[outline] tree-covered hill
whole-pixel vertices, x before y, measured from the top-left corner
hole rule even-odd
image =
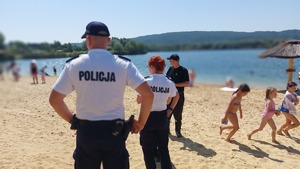
[[[176,32],[142,36],[129,39],[122,38],[120,39],[112,37],[110,45],[108,49],[111,53],[124,55],[143,54],[152,51],[161,51],[200,50],[223,49],[268,48],[272,47],[285,40],[292,39],[300,39],[300,30],[287,30],[278,32],[274,31],[241,32],[225,31],[203,31],[181,32]],[[87,52],[85,41],[81,43],[72,43],[62,44],[58,41],[54,41],[54,43],[26,43],[19,41],[15,41],[4,44],[5,37],[0,31],[0,60],[7,60],[13,58],[17,59],[34,58],[68,57],[75,56]]]
[[[146,46],[147,51],[161,51],[184,50],[200,50],[223,49],[243,49],[247,48],[251,49],[258,48],[268,48],[272,47],[285,40],[292,39],[300,39],[300,30],[288,30],[280,32],[268,31],[246,32],[220,31],[204,31],[182,32],[176,32],[159,34],[143,36],[132,38],[132,40],[142,43]]]
[[[268,31],[246,32],[222,31],[202,31],[180,32],[175,32],[159,34],[149,35],[132,38],[132,40],[142,43],[146,45],[171,45],[186,44],[205,43],[228,42],[240,41],[263,40],[275,40],[296,39],[300,39],[300,30],[288,30],[279,32],[273,31]]]

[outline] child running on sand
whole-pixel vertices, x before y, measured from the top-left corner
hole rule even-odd
[[[46,78],[45,77],[46,75],[45,70],[47,67],[48,66],[44,66],[41,70],[41,76],[42,84],[45,84],[46,82]]]
[[[228,120],[232,123],[232,126],[220,126],[220,135],[221,135],[224,129],[231,129],[231,130],[226,139],[226,141],[231,143],[231,137],[236,133],[239,128],[238,118],[236,113],[237,113],[238,109],[240,113],[240,117],[242,120],[243,114],[242,115],[241,103],[242,97],[247,95],[250,91],[250,89],[248,85],[246,84],[241,84],[238,88],[232,95],[232,97],[230,102],[225,113],[225,117],[221,120],[222,124],[227,124]]]
[[[262,131],[268,122],[269,125],[272,129],[272,142],[278,144],[279,144],[277,140],[276,142],[275,135],[276,137],[276,126],[273,119],[272,118],[275,113],[277,116],[281,113],[280,112],[279,110],[275,110],[275,103],[273,99],[276,98],[277,94],[277,89],[272,87],[270,87],[266,89],[266,96],[265,101],[266,99],[265,107],[262,115],[263,115],[259,128],[258,128],[254,130],[249,134],[247,135],[249,140],[251,139],[252,135],[258,132],[258,131]]]
[[[299,101],[299,100],[295,91],[297,87],[297,85],[295,82],[291,81],[287,83],[287,90],[284,96],[281,107],[280,105],[278,109],[279,110],[285,115],[286,120],[285,124],[282,125],[277,132],[277,134],[282,135],[283,135],[282,131],[287,137],[291,138],[291,136],[288,131],[291,129],[298,127],[300,123],[299,122],[295,115],[297,114],[296,110],[295,105],[298,105]]]

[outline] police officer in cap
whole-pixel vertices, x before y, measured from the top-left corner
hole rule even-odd
[[[138,119],[133,122],[131,133],[139,133],[143,128],[149,115],[154,97],[151,89],[136,67],[129,59],[113,55],[106,50],[110,42],[110,34],[107,26],[103,23],[94,21],[88,24],[85,32],[81,38],[86,38],[86,45],[89,50],[87,54],[83,54],[78,57],[70,59],[66,64],[62,72],[57,81],[53,86],[49,101],[54,110],[65,120],[77,128],[76,143],[76,148],[73,155],[75,162],[74,167],[77,169],[99,169],[102,163],[104,169],[125,169],[129,168],[129,155],[126,149],[123,129],[124,125],[125,112],[123,103],[125,88],[127,85],[136,90],[143,98]],[[76,104],[76,117],[64,102],[64,98],[73,91],[77,93]]]
[[[169,76],[175,84],[177,89],[180,96],[178,101],[175,107],[172,112],[173,115],[175,120],[175,128],[176,136],[179,137],[183,137],[181,132],[182,120],[182,115],[184,104],[185,99],[184,92],[184,87],[188,87],[189,83],[189,77],[188,70],[184,67],[180,65],[179,61],[180,59],[178,55],[176,54],[172,54],[171,56],[167,58],[169,61],[171,66],[169,68],[167,72],[167,76]]]

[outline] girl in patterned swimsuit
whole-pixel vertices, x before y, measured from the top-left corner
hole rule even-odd
[[[237,90],[232,94],[232,97],[230,102],[225,113],[225,117],[221,120],[222,124],[226,124],[228,120],[232,123],[232,126],[220,126],[220,135],[221,135],[224,129],[231,129],[231,130],[226,139],[226,141],[231,143],[231,137],[236,133],[239,128],[238,118],[236,113],[239,109],[240,115],[241,120],[243,116],[242,114],[241,103],[242,97],[247,95],[250,91],[250,89],[248,85],[246,84],[241,84]]]
[[[272,130],[271,137],[272,135],[272,142],[278,144],[279,144],[276,140],[275,138],[276,134],[276,126],[273,119],[272,118],[275,113],[277,116],[281,113],[280,112],[279,110],[275,110],[275,103],[273,99],[276,98],[277,94],[277,89],[272,87],[270,87],[266,89],[266,96],[265,101],[266,99],[265,107],[262,115],[263,115],[259,128],[258,128],[254,130],[249,134],[247,135],[249,140],[251,139],[252,135],[258,132],[258,131],[262,131],[266,125],[268,123]]]
[[[284,96],[283,102],[282,103],[279,109],[280,110],[282,111],[286,119],[286,122],[281,126],[277,132],[277,134],[282,135],[283,135],[283,132],[287,137],[291,138],[291,136],[288,131],[291,129],[298,127],[300,124],[299,120],[297,119],[295,115],[297,114],[295,106],[299,104],[299,100],[295,91],[297,87],[297,85],[295,82],[291,81],[287,83],[287,90]]]

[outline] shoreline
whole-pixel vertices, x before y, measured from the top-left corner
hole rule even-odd
[[[274,87],[278,89],[279,90],[285,89],[285,83],[284,85],[280,84],[274,84],[269,86],[268,84],[261,84],[259,83],[255,84],[244,82],[242,83],[247,83],[250,87],[252,89],[260,89],[264,90],[268,87]],[[194,86],[205,85],[211,86],[218,87],[220,88],[225,87],[225,80],[221,83],[222,82],[217,83],[212,81],[205,82],[198,80],[196,80],[194,84]],[[13,81],[11,73],[4,73],[4,79],[8,79],[12,81]],[[24,78],[31,78],[31,76],[26,74],[27,75],[21,74],[20,77],[21,81],[23,77]],[[48,78],[58,78],[59,76],[59,75],[57,76],[46,76],[46,80]],[[234,87],[238,88],[238,87],[240,84],[236,82],[235,83]],[[40,81],[40,73],[38,76],[38,77]],[[186,87],[189,88],[191,87]]]

